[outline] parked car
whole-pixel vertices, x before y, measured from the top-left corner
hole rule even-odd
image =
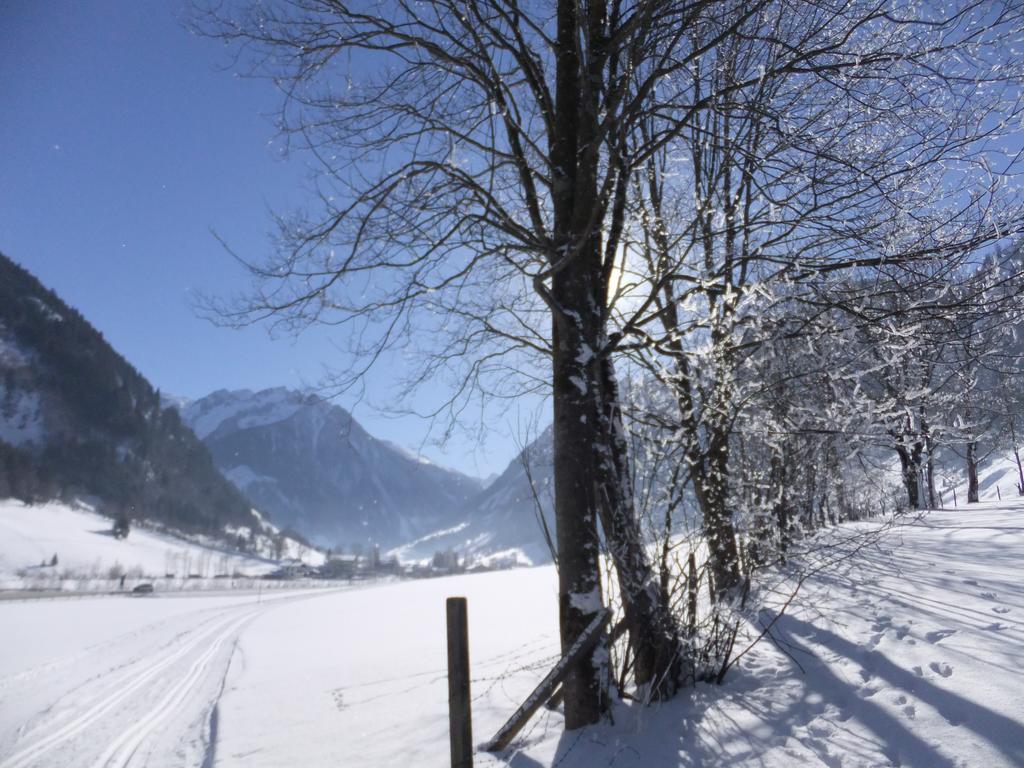
[[[132,594],[139,595],[150,594],[154,592],[154,587],[152,583],[141,583],[136,586],[132,589]]]

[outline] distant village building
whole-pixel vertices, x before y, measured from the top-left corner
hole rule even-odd
[[[290,559],[282,562],[276,570],[268,574],[268,578],[279,579],[293,579],[307,577],[316,575],[316,571],[305,563],[300,560],[294,559]]]
[[[320,569],[320,573],[324,578],[343,579],[354,579],[359,574],[361,563],[365,563],[365,559],[358,556],[338,553],[330,553]]]

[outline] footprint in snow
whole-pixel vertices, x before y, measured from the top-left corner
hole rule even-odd
[[[872,649],[878,646],[882,639],[886,631],[892,628],[892,618],[887,615],[882,615],[875,618],[870,628],[874,634],[871,637],[869,643]]]
[[[903,708],[903,712],[908,718],[912,720],[916,719],[916,708],[912,705],[908,705]]]
[[[986,630],[993,631],[1002,631],[1010,628],[1011,627],[1000,622],[996,622],[985,627]]]
[[[893,624],[893,619],[885,614],[876,618],[870,629],[875,633],[871,638],[871,646],[874,647],[878,645],[886,632],[891,630],[895,632],[896,639],[901,641],[905,639],[910,632],[912,621],[906,624],[900,625]],[[910,639],[909,643],[914,643]]]
[[[995,592],[982,592],[979,596],[984,599],[991,600],[995,600],[997,596]]]
[[[950,629],[942,629],[936,631],[930,632],[925,635],[925,639],[930,643],[935,644],[956,633],[956,630]]]
[[[928,665],[930,669],[943,677],[948,678],[953,674],[953,668],[949,665],[945,663],[932,662]]]
[[[921,666],[913,666],[912,670],[918,677],[922,677],[925,675]]]
[[[345,706],[344,702],[343,691],[345,689],[336,689],[330,692],[336,708],[340,711],[344,710]]]
[[[962,582],[965,584],[973,586],[979,586],[978,582],[976,580],[972,579],[966,579]]]
[[[1010,612],[1010,609],[1005,607],[995,607],[991,610],[999,614],[1006,614]]]

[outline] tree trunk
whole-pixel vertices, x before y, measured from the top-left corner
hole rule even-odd
[[[704,535],[708,544],[710,573],[714,587],[714,594],[717,600],[721,600],[740,583],[739,560],[735,528],[728,506],[728,436],[717,431],[712,433],[705,459],[702,476],[695,478],[695,488],[700,488],[696,494],[702,510]]]
[[[908,504],[909,509],[920,509],[920,502],[918,472],[918,464],[914,461],[912,452],[901,442],[897,444],[896,448],[901,464],[901,473],[907,494]]]
[[[597,133],[604,62],[605,4],[599,0],[582,6],[573,0],[559,0],[557,7],[556,76],[556,111],[550,147],[553,197],[555,248],[552,254],[553,369],[555,505],[559,560],[561,642],[565,651],[602,607],[596,515],[600,515],[616,570],[634,652],[637,684],[658,682],[652,694],[671,696],[679,679],[680,643],[675,622],[660,600],[635,515],[613,369],[606,353],[607,273],[604,267],[598,180],[600,149]],[[598,660],[604,656],[600,648],[577,663],[565,683],[565,723],[568,730],[596,722],[608,704],[603,692],[607,673]]]
[[[651,698],[662,699],[673,696],[680,681],[690,670],[683,657],[678,624],[659,594],[658,586],[644,546],[635,507],[628,467],[627,445],[619,405],[619,394],[613,364],[609,358],[603,356],[598,362],[600,379],[601,425],[605,435],[605,449],[599,456],[596,478],[600,517],[608,548],[615,567],[626,620],[634,653],[634,679],[638,686],[650,685]]]
[[[675,355],[678,383],[676,393],[680,418],[686,437],[686,456],[691,469],[692,486],[702,517],[702,527],[709,549],[709,581],[712,596],[719,599],[740,583],[738,548],[734,523],[727,507],[728,493],[728,431],[711,422],[705,425],[709,434],[707,447],[700,445],[695,417],[695,404],[689,384],[690,372],[681,344],[677,340],[670,342],[670,348]],[[667,328],[678,328],[676,307],[670,304],[666,309]]]
[[[926,432],[926,448],[927,454],[926,475],[926,479],[929,507],[931,509],[937,509],[935,484],[934,479],[934,459],[935,447],[933,439],[930,432]]]
[[[1018,470],[1019,480],[1017,487],[1019,495],[1024,496],[1024,466],[1022,466],[1016,435],[1015,420],[1011,417],[1009,424],[1015,459]]]
[[[598,189],[600,152],[599,105],[605,62],[606,6],[601,0],[582,5],[573,0],[558,0],[555,139],[551,148],[557,267],[552,279],[555,318],[556,496],[563,617],[562,642],[565,647],[601,604],[591,605],[583,597],[590,588],[599,596],[600,583],[589,575],[598,555],[595,514],[599,515],[615,568],[634,654],[634,678],[639,685],[654,683],[651,693],[658,698],[673,695],[680,677],[681,646],[677,624],[660,596],[642,538],[629,479],[627,446],[624,438],[613,366],[606,348],[608,254],[603,253],[601,219],[593,214],[602,204]],[[580,664],[575,683],[580,695],[571,718],[567,690],[566,727],[573,728],[596,720],[605,704],[600,698],[600,680],[592,683],[600,672],[592,659]],[[563,529],[570,529],[582,519],[593,544],[585,553],[576,552],[574,570],[568,574],[562,559],[572,546],[563,542]],[[587,47],[581,58],[579,45]]]
[[[790,542],[791,535],[790,526],[790,516],[786,488],[787,480],[785,456],[781,456],[776,453],[772,459],[771,473],[773,492],[775,496],[775,501],[773,507],[774,516],[778,531],[779,549],[779,559],[782,564],[786,565],[786,557]]]
[[[969,441],[966,445],[966,461],[968,480],[968,503],[977,503],[979,499],[978,465],[977,454],[977,441]]]
[[[555,249],[551,257],[555,269],[551,281],[553,304],[553,375],[555,515],[558,553],[560,637],[564,653],[602,608],[595,488],[593,482],[594,454],[601,441],[585,350],[595,350],[601,337],[601,317],[592,311],[600,274],[599,234],[582,231],[578,224],[582,209],[591,210],[597,199],[595,168],[582,167],[580,139],[581,113],[586,113],[581,87],[582,77],[577,49],[580,21],[574,0],[559,0],[557,7],[556,76],[556,106],[549,154],[553,176],[553,201]],[[608,704],[604,695],[605,673],[600,659],[604,654],[601,644],[574,664],[563,684],[566,729],[574,729],[597,722]],[[564,265],[558,262],[575,253]]]
[[[822,491],[825,497],[828,510],[830,523],[835,526],[848,517],[849,513],[846,503],[844,478],[839,454],[833,437],[829,436],[826,440],[824,448],[826,469],[822,485]],[[834,504],[831,495],[834,490]]]
[[[572,351],[579,348],[579,334],[555,327],[554,374],[553,378],[555,519],[557,532],[561,650],[565,653],[602,607],[597,521],[589,447],[599,438],[593,429],[594,415],[590,398],[580,391],[577,382],[585,382]],[[606,706],[602,693],[603,673],[594,654],[587,654],[578,661],[564,682],[565,720],[566,728],[571,729],[596,722]]]

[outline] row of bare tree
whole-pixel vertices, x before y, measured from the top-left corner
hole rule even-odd
[[[980,350],[998,335],[986,305],[995,290],[1016,285],[990,249],[1021,231],[1020,198],[1013,185],[1021,108],[1023,14],[1017,3],[967,0],[923,4],[899,0],[283,0],[218,4],[194,13],[196,29],[235,44],[250,72],[275,78],[285,94],[279,126],[315,158],[319,197],[306,213],[281,217],[278,255],[268,260],[242,259],[256,278],[256,291],[241,304],[216,308],[229,323],[271,319],[295,330],[317,322],[337,325],[362,364],[335,384],[344,388],[389,351],[414,349],[421,364],[414,382],[455,378],[446,413],[456,416],[473,398],[505,397],[529,390],[549,393],[553,407],[555,508],[561,635],[566,648],[603,607],[602,551],[610,557],[628,631],[632,680],[645,697],[666,697],[701,672],[692,637],[669,595],[636,504],[637,450],[662,453],[659,508],[671,525],[673,513],[691,504],[701,521],[712,600],[727,606],[749,587],[752,564],[776,559],[800,520],[837,519],[857,507],[843,492],[843,474],[859,448],[857,433],[887,434],[912,472],[939,436],[935,393],[960,390],[963,435],[979,423],[974,381],[996,358]],[[608,705],[606,651],[600,647],[574,667],[564,687],[566,728],[594,723]],[[623,381],[645,381],[639,404],[622,396]]]

